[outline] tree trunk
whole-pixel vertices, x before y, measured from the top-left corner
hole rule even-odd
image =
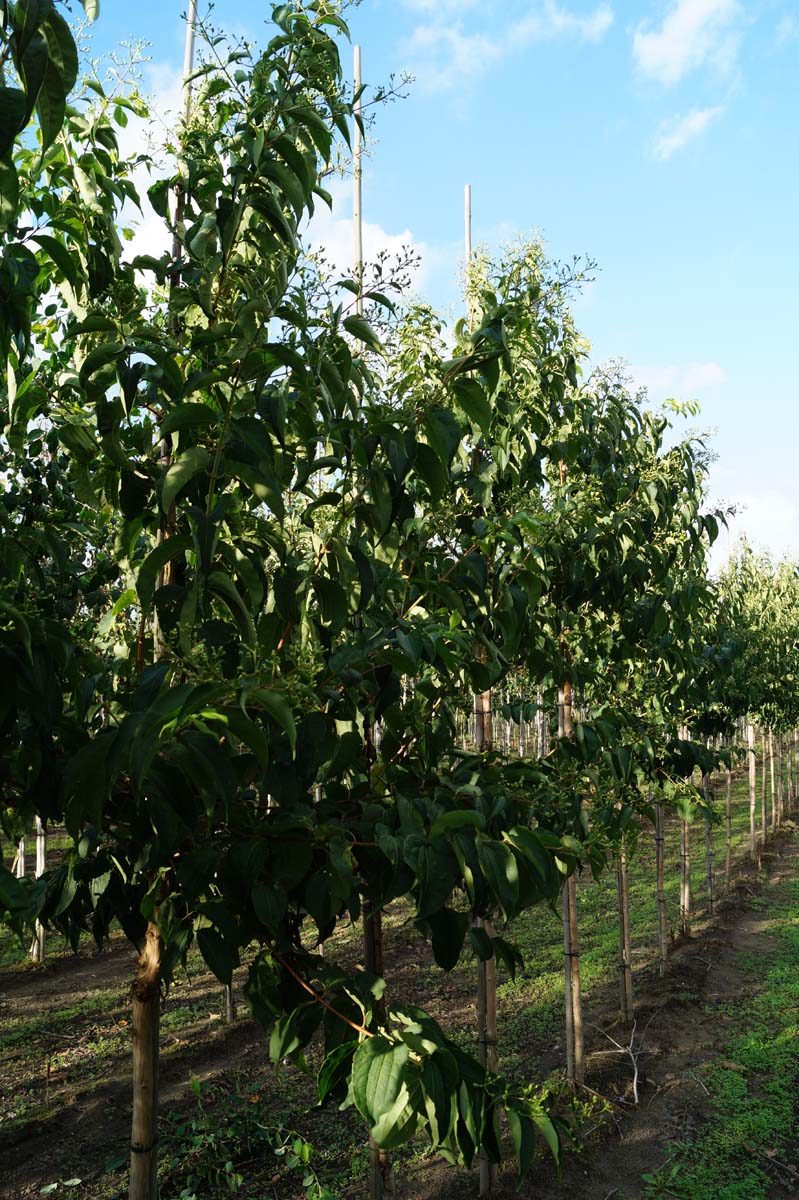
[[[681,877],[680,900],[680,923],[682,933],[688,937],[691,933],[691,915],[692,903],[691,894],[690,853],[690,841],[689,822],[682,818],[681,823]]]
[[[756,829],[756,807],[757,773],[755,745],[755,732],[754,725],[750,722],[747,726],[748,760],[749,778],[749,805],[750,827],[750,853],[753,860],[757,858]]]
[[[15,874],[18,879],[24,878],[26,869],[26,850],[25,837],[19,839],[15,869]]]
[[[144,945],[139,957],[138,970],[132,989],[133,1087],[133,1101],[129,1200],[157,1200],[157,1119],[162,942],[156,925],[150,922],[147,928]]]
[[[658,923],[658,953],[659,973],[661,977],[665,975],[668,949],[668,932],[665,889],[665,854],[664,813],[662,804],[656,804],[656,880]]]
[[[622,837],[617,866],[617,884],[619,919],[620,951],[620,1012],[623,1023],[629,1025],[633,1017],[633,996],[631,966],[631,949],[628,876],[626,852],[626,841]]]

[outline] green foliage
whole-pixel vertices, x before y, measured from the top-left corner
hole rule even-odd
[[[194,1078],[192,1087],[196,1095],[196,1110],[185,1117],[169,1111],[164,1118],[166,1147],[160,1172],[161,1192],[165,1199],[192,1200],[196,1197],[234,1193],[240,1190],[246,1181],[240,1167],[254,1158],[273,1157],[276,1170],[299,1173],[303,1191],[308,1200],[334,1200],[334,1195],[319,1179],[311,1163],[315,1151],[305,1138],[275,1121],[265,1112],[261,1096],[253,1090],[226,1089],[222,1113],[215,1106],[213,1096],[204,1096],[201,1083]]]

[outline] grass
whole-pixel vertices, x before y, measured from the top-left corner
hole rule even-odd
[[[705,1069],[704,1080],[712,1102],[712,1115],[692,1139],[674,1145],[662,1169],[644,1178],[645,1197],[672,1196],[687,1200],[768,1200],[776,1183],[782,1183],[791,1195],[796,1193],[799,1175],[795,1165],[799,1118],[796,1102],[799,1085],[799,885],[795,881],[765,887],[763,895],[769,914],[768,932],[775,940],[775,950],[759,957],[742,956],[738,964],[763,985],[746,1003],[725,1009],[734,1018],[725,1052]]]

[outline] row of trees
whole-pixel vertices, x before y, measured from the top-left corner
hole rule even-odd
[[[653,803],[688,802],[693,766],[707,774],[719,760],[706,738],[755,712],[775,731],[796,723],[764,667],[787,673],[795,607],[737,624],[751,597],[743,567],[714,589],[705,562],[722,515],[703,510],[706,453],[701,439],[677,437],[670,415],[649,413],[617,371],[583,372],[588,349],[567,308],[579,274],[550,267],[538,245],[519,245],[497,262],[475,261],[469,276],[471,318],[449,335],[427,306],[396,306],[391,279],[329,280],[303,251],[301,234],[352,121],[353,101],[340,69],[341,8],[330,0],[295,1],[274,9],[274,36],[263,52],[212,41],[194,81],[193,105],[148,194],[174,245],[168,254],[124,258],[125,213],[138,202],[132,163],[119,154],[119,127],[147,112],[140,98],[109,90],[94,76],[54,115],[55,77],[66,96],[78,77],[71,34],[52,4],[4,3],[6,49],[26,103],[6,96],[1,295],[5,367],[0,648],[7,683],[0,705],[4,832],[15,841],[37,822],[66,825],[75,846],[35,883],[0,874],[0,910],[22,934],[38,920],[76,941],[86,927],[102,942],[115,920],[142,950],[133,989],[134,1093],[130,1196],[156,1196],[158,1023],[161,992],[194,943],[222,984],[246,961],[248,1005],[269,1032],[272,1058],[299,1061],[312,1039],[323,1039],[319,1100],[354,1104],[371,1131],[374,1195],[393,1190],[388,1152],[420,1130],[453,1163],[481,1158],[484,1191],[502,1154],[497,1114],[504,1109],[520,1174],[530,1170],[537,1136],[556,1152],[566,1130],[545,1094],[507,1082],[496,1070],[493,962],[517,969],[519,952],[495,929],[534,904],[563,900],[570,1074],[581,1079],[582,1050],[574,876],[583,866],[599,873],[640,816],[655,819]],[[383,977],[381,911],[402,896],[445,971],[469,948],[480,961],[478,1057],[467,1055],[429,1015],[393,996]],[[544,757],[503,755],[484,720],[496,687],[558,698],[559,723]],[[322,949],[341,920],[363,922],[364,969],[347,971]],[[474,695],[483,718],[477,747],[463,750],[458,723]]]

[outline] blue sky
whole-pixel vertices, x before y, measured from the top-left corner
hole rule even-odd
[[[363,47],[364,79],[379,85],[393,72],[410,71],[415,77],[407,98],[380,111],[365,178],[366,249],[412,242],[424,256],[417,287],[436,306],[456,308],[462,251],[463,184],[473,185],[474,240],[493,248],[517,234],[541,231],[553,258],[587,255],[598,263],[596,279],[576,306],[580,325],[594,346],[594,359],[624,358],[655,401],[670,394],[701,401],[700,426],[715,429],[714,497],[747,506],[732,527],[775,551],[799,554],[799,424],[796,368],[799,193],[799,88],[799,5],[793,0],[476,0],[366,0],[348,16],[354,37]],[[96,52],[131,37],[151,42],[145,85],[166,96],[175,85],[183,50],[183,0],[141,0],[136,6],[105,0],[93,35]],[[214,23],[251,37],[265,36],[268,2],[216,0]],[[339,252],[349,244],[347,186],[336,187],[336,215],[321,222],[317,236]]]

